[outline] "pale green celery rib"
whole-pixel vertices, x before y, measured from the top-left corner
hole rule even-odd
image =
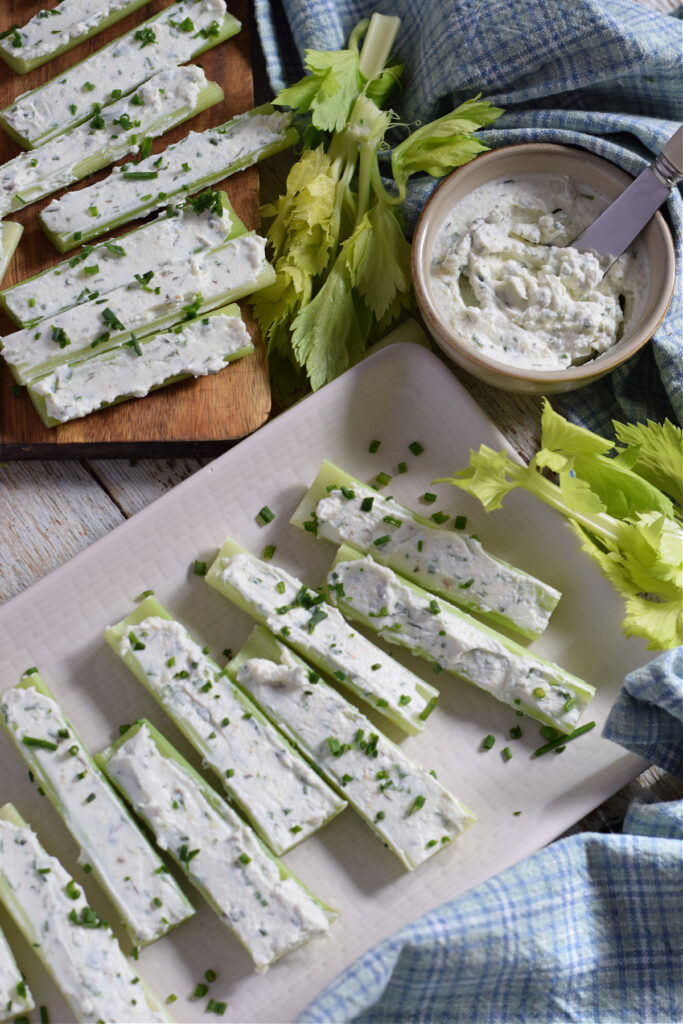
[[[70,38],[66,44],[56,45],[54,49],[41,57],[27,59],[21,56],[21,48],[13,48],[10,36],[0,42],[0,58],[13,70],[18,74],[23,75],[41,66],[103,31],[111,25],[115,24],[140,8],[148,0],[130,0],[126,6],[107,16],[86,32]],[[46,24],[51,21],[47,17]]]
[[[136,626],[145,619],[153,616],[172,621],[172,617],[155,597],[148,597],[121,621],[105,630],[105,638],[113,650],[165,711],[208,766],[214,771],[228,795],[250,821],[253,827],[276,854],[282,855],[322,827],[345,808],[346,802],[329,789],[329,816],[315,829],[305,822],[299,824],[298,832],[290,836],[287,845],[281,845],[276,831],[269,827],[267,822],[260,823],[250,807],[239,800],[239,792],[231,781],[225,777],[222,765],[215,763],[210,746],[190,722],[170,709],[157,689],[149,684],[149,680],[133,650],[121,655],[119,651],[119,643],[126,631]],[[220,685],[227,687],[244,712],[260,723],[266,733],[273,737],[291,757],[303,762],[301,755],[262,712],[247,693],[234,680],[223,678],[226,674],[213,662],[207,659]],[[255,763],[254,770],[259,770]]]
[[[27,318],[21,316],[18,296],[24,293],[32,281],[38,286],[45,280],[68,274],[73,268],[71,261],[80,259],[76,256],[62,262],[16,284],[0,292],[0,304],[14,323],[23,328],[35,326],[42,320],[56,315],[66,310],[89,300],[86,295],[79,301],[66,299],[51,309],[43,309],[40,315]],[[133,236],[142,236],[151,227],[173,215],[173,211],[184,207],[191,208],[191,200],[176,207],[170,206],[166,212],[126,234],[111,240],[116,244],[124,248]],[[224,242],[247,232],[247,228],[237,216],[225,192],[219,192],[223,209],[227,211],[231,222],[231,228],[225,236]],[[82,252],[79,266],[84,263],[86,258],[95,262],[101,259],[108,263],[127,259],[112,254],[104,242],[90,249],[86,256]],[[105,295],[118,285],[107,286],[107,280],[100,282],[96,276],[83,276],[83,293],[92,285],[97,284],[97,290],[100,296]],[[161,258],[167,262],[176,262],[187,257],[170,252],[161,254]],[[11,222],[4,222],[5,231],[11,226],[23,230],[20,225],[15,225]],[[132,272],[127,279],[134,280]],[[0,281],[2,276],[2,269],[0,264]],[[202,253],[210,251],[206,249]]]
[[[14,103],[0,113],[0,124],[10,137],[25,149],[33,149],[72,130],[92,116],[91,103],[99,103],[103,108],[111,103],[110,80],[106,79],[102,93],[96,88],[88,96],[90,106],[88,111],[68,117],[53,129],[33,138],[28,133],[24,134],[11,125],[4,116]],[[227,11],[218,35],[200,40],[187,60],[192,60],[211,48],[237,34],[241,28],[241,23]],[[108,60],[108,52],[119,45],[125,36],[116,39],[74,65],[67,73],[83,66],[92,66],[94,71]],[[21,99],[45,92],[54,93],[53,102],[58,105],[60,97],[60,80],[64,78],[63,73],[23,95]],[[167,64],[153,67],[148,76],[123,83],[122,94],[126,95],[140,86],[152,75],[168,67]],[[148,27],[153,28],[154,23],[172,13],[170,7],[165,9],[138,25],[127,34],[134,37],[135,32]],[[6,49],[0,48],[0,56],[8,62]],[[135,0],[134,10],[147,0]],[[85,38],[89,38],[95,32],[90,32]],[[99,77],[93,72],[93,78]]]
[[[0,1023],[16,1018],[18,1014],[30,1012],[36,1006],[28,985],[23,979],[11,949],[3,932],[0,929],[0,975],[3,970],[7,973],[0,978],[0,992],[3,992],[3,982],[7,986],[4,993],[8,998],[0,1004]],[[21,985],[23,980],[23,994],[17,990],[17,985]],[[11,982],[17,979],[17,984],[12,986]]]
[[[26,385],[44,376],[61,365],[81,362],[91,355],[91,349],[97,345],[98,354],[120,346],[132,340],[134,336],[140,341],[152,334],[157,334],[183,321],[185,299],[169,306],[167,312],[133,328],[109,332],[109,338],[99,343],[94,339],[73,354],[65,349],[59,349],[56,355],[37,364],[16,364],[8,363],[12,375],[18,384]],[[197,318],[220,306],[234,302],[253,292],[272,284],[275,278],[273,268],[266,263],[257,275],[243,286],[218,294],[200,297],[202,301],[195,311]],[[207,254],[215,254],[230,242],[211,250],[207,250]]]
[[[536,639],[542,631],[529,626],[529,617],[513,606],[508,614],[486,607],[486,583],[482,584],[472,569],[473,579],[468,580],[464,588],[456,578],[446,579],[443,572],[434,573],[428,589],[440,597],[499,626],[512,630],[528,639]],[[328,460],[324,460],[311,486],[289,521],[299,528],[306,529],[305,523],[314,523],[317,504],[333,490],[339,490],[343,487],[353,490],[356,496],[379,496],[375,490]],[[522,570],[486,552],[482,546],[482,553],[488,563],[495,563],[508,582],[507,590],[511,590],[517,581],[528,585],[533,589],[538,617],[545,625],[561,596],[559,591]],[[372,542],[362,544],[355,539],[343,536],[341,541],[371,556],[375,561],[387,566],[419,585],[420,581],[404,551],[394,552]],[[463,531],[446,531],[424,516],[396,503],[398,514],[405,516],[419,526],[428,530],[433,537],[443,536],[444,542],[460,536]],[[466,542],[470,536],[462,534]]]
[[[123,156],[136,150],[139,145],[139,136],[123,133],[116,139],[111,139],[98,151],[71,166],[69,184],[73,184],[103,168]],[[210,82],[199,91],[195,106],[191,108],[184,106],[148,125],[143,134],[148,137],[155,138],[222,100],[224,96],[222,89],[216,83]],[[15,212],[63,188],[64,183],[56,184],[44,180],[20,192],[12,193],[9,207],[6,212]],[[26,153],[14,159],[25,159]]]
[[[251,834],[264,855],[276,865],[281,880],[292,879],[301,890],[313,900],[322,911],[330,924],[339,917],[338,913],[313,894],[305,885],[266,845],[260,838],[192,767],[163,734],[146,719],[139,720],[110,746],[95,756],[97,762],[126,799],[130,801],[130,796],[110,772],[107,765],[116,752],[144,726],[147,730],[161,757],[174,763],[182,772],[189,786],[195,789],[214,812],[234,828]],[[217,904],[198,879],[193,877],[191,861],[181,859],[177,850],[167,849],[169,854],[225,925],[230,929],[230,920],[224,909]],[[144,817],[143,811],[134,808],[139,815]],[[266,965],[258,965],[263,969]]]
[[[74,420],[59,420],[50,416],[47,410],[47,400],[45,396],[37,392],[35,386],[44,378],[37,378],[27,385],[27,392],[34,407],[44,425],[49,428],[55,427]],[[105,364],[117,356],[122,349],[130,345],[130,342],[123,342],[113,348],[81,360],[73,365],[81,366],[92,363]],[[193,376],[189,372],[170,375],[160,382],[151,386],[148,393],[156,391]],[[249,343],[225,357],[225,367],[255,352],[253,344]],[[140,396],[125,393],[110,402],[102,402],[99,407],[84,415],[90,415],[100,410],[132,400]],[[236,304],[231,304],[208,312],[204,316],[209,317],[221,314],[240,317],[240,310]],[[144,346],[155,338],[159,332],[137,339],[144,353]]]
[[[13,888],[9,885],[3,876],[1,858],[0,861],[0,904],[4,904],[7,911],[54,982],[57,988],[61,990],[59,973],[43,952],[40,933],[37,932],[34,924],[15,895]],[[138,985],[149,1009],[158,1015],[159,1019],[173,1024],[173,1019],[141,977]],[[31,830],[30,826],[12,803],[7,803],[0,807],[0,819],[8,822],[19,829]],[[118,948],[118,942],[109,928],[112,943]],[[53,856],[43,850],[47,859]],[[83,951],[83,956],[87,957],[87,946]]]
[[[42,229],[59,252],[67,252],[78,246],[133,220],[144,216],[164,204],[152,197],[148,200],[136,201],[119,216],[96,223],[88,215],[86,204],[82,209],[78,226],[70,225],[68,229],[54,230],[47,226],[42,212],[39,217]],[[189,179],[166,192],[166,198],[172,198],[180,194],[191,195],[217,183],[226,177],[273,155],[295,144],[298,140],[297,130],[290,126],[280,139],[220,167],[216,173]],[[263,105],[218,126],[207,130],[204,134],[221,133],[256,115],[274,113],[271,105]],[[162,156],[172,159],[175,153],[185,140],[169,145]],[[177,169],[180,173],[182,161],[178,161]]]
[[[124,895],[113,888],[99,869],[98,847],[104,837],[90,834],[84,824],[67,819],[58,791],[44,772],[39,758],[32,747],[24,744],[21,736],[3,719],[2,724],[18,751],[41,786],[52,806],[85,855],[92,868],[92,874],[120,916],[133,942],[140,945],[154,941],[194,914],[195,910],[173,878],[166,874],[167,883],[183,909],[184,916],[175,921],[163,923],[160,919],[156,933],[150,938],[146,939],[136,931],[136,924],[129,912]],[[99,784],[109,790],[120,811],[137,831],[141,850],[145,848],[149,857],[157,869],[163,869],[163,861],[138,829],[133,819],[88,750],[71,722],[62,711],[63,717],[71,737],[63,740],[65,748],[72,744],[77,744],[91,771],[97,776]],[[32,671],[23,676],[14,689],[28,690],[32,688],[46,698],[58,703],[39,673]]]
[[[264,701],[261,706],[263,710],[329,783],[339,789],[352,807],[379,838],[394,853],[408,870],[413,870],[445,845],[441,835],[439,844],[424,850],[422,857],[414,857],[395,842],[393,834],[374,813],[382,807],[377,800],[370,813],[344,786],[343,777],[344,768],[343,755],[339,756],[339,770],[332,773],[321,755],[320,748],[327,747],[327,737],[322,737],[321,743],[311,747],[301,734],[294,716],[284,718],[279,710]],[[415,775],[425,777],[429,774],[368,720],[366,716],[318,676],[312,685],[313,693],[326,693],[345,709],[339,715],[343,726],[362,736],[355,742],[363,743],[374,734],[383,748],[391,750],[396,761],[395,769],[399,771],[408,765]],[[238,672],[245,663],[253,659],[263,659],[284,666],[297,666],[311,672],[308,663],[291,651],[263,626],[257,625],[252,630],[245,644],[227,666],[230,676],[237,681]],[[477,820],[475,815],[451,793],[447,791],[460,815],[462,828],[447,839],[449,843]],[[369,792],[373,788],[378,789],[377,777],[374,771],[367,774],[365,789]],[[429,778],[430,787],[439,785]],[[258,697],[251,696],[258,704]]]
[[[406,677],[412,677],[417,694],[424,700],[424,706],[420,708],[411,704],[394,707],[376,702],[377,698],[370,688],[365,689],[352,678],[353,668],[349,667],[342,678],[337,676],[344,687],[410,735],[414,735],[423,730],[427,719],[437,704],[438,690],[413,673],[394,662],[390,656],[377,649],[378,659],[384,664],[393,663],[397,672]],[[232,584],[222,579],[222,559],[241,553],[251,554],[233,539],[228,538],[223,544],[205,577],[207,583],[262,625],[268,625],[266,616]],[[324,656],[305,648],[287,635],[287,644],[322,671],[334,674],[335,670]],[[264,564],[250,555],[257,567]],[[359,641],[366,642],[365,638],[358,636]],[[269,563],[267,568],[278,570]]]
[[[12,259],[24,230],[23,226],[14,222],[5,221],[0,223],[0,284]]]
[[[382,628],[383,616],[381,609],[372,617],[367,617],[356,609],[352,603],[334,591],[334,567],[341,563],[366,558],[354,548],[342,544],[338,551],[328,577],[328,585],[332,587],[330,598],[347,616],[380,635],[388,643],[398,645],[440,667],[441,671],[449,671],[529,716],[564,733],[571,733],[576,727],[580,716],[595,694],[595,688],[556,664],[530,651],[448,603],[441,604],[433,598],[432,594],[385,566],[384,571],[394,578],[398,586],[408,588],[444,623],[457,632],[458,625],[477,634],[476,652],[485,654],[501,646],[508,652],[512,659],[523,659],[537,669],[539,675],[538,686],[554,684],[566,691],[567,700],[575,700],[575,707],[557,716],[543,710],[543,698],[534,698],[535,703],[510,696],[509,700],[485,684],[489,677],[479,678],[462,664],[452,667],[435,659],[434,655],[421,647],[416,646],[399,631]],[[401,613],[399,603],[394,615]]]

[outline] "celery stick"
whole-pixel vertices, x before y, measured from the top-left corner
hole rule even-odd
[[[354,809],[409,870],[413,870],[459,835],[476,820],[475,816],[428,772],[411,759],[364,715],[263,627],[256,626],[241,651],[228,665],[228,671],[332,785],[338,787]],[[414,810],[416,796],[424,797],[418,809]]]
[[[406,508],[391,498],[386,497],[325,459],[311,487],[289,521],[302,528],[313,529],[317,535],[338,544],[347,543],[421,586],[470,612],[476,612],[495,624],[505,626],[532,640],[540,635],[560,597],[559,591],[519,569],[487,553],[479,540],[460,530],[439,528],[433,521]]]
[[[163,863],[144,837],[91,757],[78,734],[38,673],[33,671],[24,675],[20,683],[3,694],[0,703],[3,724],[21,755],[80,848],[79,861],[90,865],[94,876],[120,915],[134,943],[143,945],[156,940],[193,914],[194,910],[171,875],[164,871]]]
[[[57,858],[49,855],[41,845],[37,837],[12,804],[5,804],[0,810],[0,900],[73,1010],[75,1020],[87,1024],[105,1020],[147,1024],[173,1020],[139,976],[135,965],[124,956],[111,930],[89,905],[82,890],[69,875]]]
[[[206,192],[176,207],[172,206],[153,220],[120,237],[95,246],[84,246],[79,254],[0,292],[0,303],[14,322],[23,327],[29,327],[66,309],[106,294],[118,287],[134,280],[136,274],[142,275],[152,267],[186,260],[229,239],[245,233],[247,229],[234,212],[225,192],[211,193]]]
[[[91,174],[128,153],[137,152],[142,138],[160,135],[222,99],[224,94],[217,84],[207,82],[202,69],[191,65],[161,72],[142,86],[140,92],[146,99],[145,106],[137,107],[125,98],[113,104],[65,137],[60,137],[31,152],[21,154],[0,167],[0,218]],[[152,169],[146,173],[145,186],[156,193],[156,173]],[[138,173],[137,169],[128,168],[127,174]]]
[[[24,230],[22,225],[12,222],[0,222],[0,284],[11,261]]]
[[[221,919],[248,951],[260,973],[282,956],[328,930],[337,914],[313,896],[150,723],[143,719],[126,732],[118,741],[97,757],[100,764],[154,834],[158,845],[169,853]]]
[[[209,767],[215,772],[228,794],[275,853],[282,854],[313,834],[346,807],[346,802],[330,789],[244,693],[227,678],[226,674],[153,597],[148,597],[125,619],[105,631],[106,641],[159,703]]]
[[[250,554],[233,540],[227,539],[205,577],[209,584],[286,642],[320,669],[329,673],[356,696],[365,701],[406,732],[414,734],[422,730],[438,699],[438,691],[401,665],[349,626],[337,610],[287,572]]]
[[[402,646],[431,662],[436,671],[449,671],[488,692],[499,700],[564,733],[572,732],[596,691],[592,686],[553,663],[531,652],[451,605],[440,602],[430,593],[350,547],[341,546],[327,579],[329,597],[346,615],[378,633],[386,642]]]
[[[32,382],[66,363],[73,364],[94,354],[93,349],[102,352],[164,330],[170,326],[202,314],[210,309],[235,300],[272,282],[274,274],[265,257],[265,240],[253,234],[246,234],[233,239],[208,252],[197,262],[167,264],[142,276],[138,281],[114,290],[106,296],[71,308],[55,316],[42,321],[34,328],[24,329],[4,338],[2,342],[2,354],[17,382],[23,384]]]
[[[141,7],[147,0],[62,0],[57,6],[39,11],[22,27],[18,26],[8,32],[0,42],[0,56],[10,68],[19,74],[25,74],[49,61],[121,20]]]
[[[93,356],[73,365],[67,364],[28,385],[27,392],[44,425],[50,427],[79,418],[97,410],[135,398],[143,397],[150,392],[190,377],[198,377],[216,373],[254,351],[251,338],[241,318],[238,305],[231,305],[179,325],[169,331],[123,343],[117,347]]]
[[[102,181],[77,191],[73,191],[50,203],[40,214],[40,221],[48,237],[60,251],[65,251],[161,207],[167,199],[182,193],[194,193],[295,143],[298,137],[288,113],[274,112],[272,106],[266,105],[238,116],[220,126],[198,133],[192,132],[183,140],[167,147],[161,157],[150,156],[136,164],[118,167]],[[157,174],[153,189],[145,180],[130,180],[124,176],[132,170]]]
[[[224,0],[180,0],[44,84],[20,96],[0,113],[0,124],[22,148],[34,148],[70,131],[90,118],[102,108],[130,93],[159,72],[185,63],[239,31],[240,23],[227,12]],[[13,42],[16,36],[10,36],[0,44],[0,57],[9,51],[18,54]],[[102,0],[85,0],[89,5],[102,11]],[[141,112],[145,96],[139,92],[137,110]],[[55,21],[42,22],[50,31],[55,29]],[[83,3],[83,0],[66,0],[70,3]],[[182,28],[184,21],[188,31]]]
[[[17,965],[4,933],[0,929],[0,1021],[5,1021],[15,1017],[21,1013],[26,1013],[33,1009],[35,1005],[32,995]]]

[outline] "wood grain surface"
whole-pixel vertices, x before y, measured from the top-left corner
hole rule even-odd
[[[270,409],[270,394],[263,342],[245,303],[240,304],[257,351],[214,376],[189,380],[55,428],[43,427],[27,395],[13,396],[11,376],[4,366],[0,372],[0,459],[131,455],[152,456],[217,454],[236,440],[253,431],[267,419]],[[242,32],[198,57],[208,79],[218,82],[225,92],[225,100],[154,141],[153,152],[160,152],[189,133],[220,124],[254,105],[248,6],[248,0],[234,0],[228,8],[242,23]],[[156,0],[143,6],[134,14],[32,73],[20,77],[0,61],[0,107],[4,108],[20,94],[48,80],[165,7],[169,0]],[[54,196],[50,196],[11,217],[26,229],[2,284],[5,288],[65,259],[56,252],[39,227],[38,213]],[[238,216],[251,228],[259,227],[259,184],[257,168],[250,168],[216,186],[226,188]],[[2,0],[0,7],[0,30],[25,21],[45,5],[38,0]],[[0,130],[0,162],[6,162],[22,150]],[[0,335],[17,329],[4,314],[0,315]],[[86,180],[88,184],[109,174],[109,168]],[[113,234],[119,235],[131,229],[129,224]]]

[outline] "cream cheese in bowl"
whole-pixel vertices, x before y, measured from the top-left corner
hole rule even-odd
[[[649,271],[646,247],[636,244],[611,267],[591,252],[579,253],[570,244],[609,204],[610,198],[566,176],[538,173],[489,180],[460,199],[446,215],[436,237],[429,262],[429,283],[435,312],[461,340],[484,357],[525,369],[560,370],[586,363],[618,343],[642,317],[648,294]]]

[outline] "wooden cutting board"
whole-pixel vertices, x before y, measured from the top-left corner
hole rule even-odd
[[[13,382],[6,367],[0,368],[0,461],[12,459],[126,456],[214,455],[261,425],[268,417],[271,403],[264,344],[244,302],[242,310],[257,351],[214,376],[181,382],[140,399],[136,399],[55,428],[44,428],[25,391],[17,398],[10,390]],[[229,0],[229,10],[242,22],[242,32],[198,57],[208,79],[220,83],[226,99],[155,140],[153,153],[186,136],[190,130],[199,131],[219,124],[254,106],[247,0]],[[60,57],[21,77],[0,61],[0,108],[4,108],[18,95],[46,81],[170,4],[166,0],[154,0],[127,18]],[[63,260],[42,232],[37,214],[52,200],[51,196],[8,218],[24,225],[24,233],[1,286],[7,287]],[[249,228],[259,228],[259,182],[257,168],[250,168],[213,187],[226,189],[238,215]],[[2,0],[0,7],[0,31],[14,23],[23,24],[42,7],[53,6],[53,0]],[[21,151],[0,129],[0,164]],[[17,329],[5,314],[0,312],[0,334],[8,334]],[[109,167],[86,181],[91,182],[109,174]],[[126,233],[131,224],[110,236]]]

